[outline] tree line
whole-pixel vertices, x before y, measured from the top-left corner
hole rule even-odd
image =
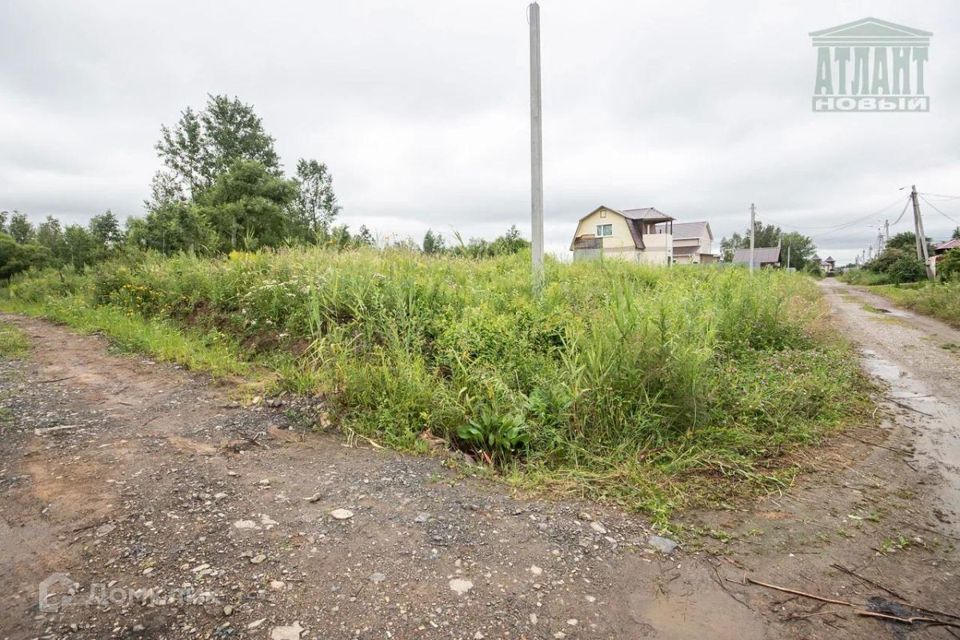
[[[926,269],[922,260],[917,257],[916,236],[915,232],[902,232],[893,236],[886,242],[882,251],[872,259],[863,264],[862,269],[876,275],[871,281],[876,284],[884,283],[897,284],[922,281],[927,278]],[[937,264],[937,277],[942,281],[951,281],[960,280],[960,249],[952,249]],[[928,253],[932,256],[934,252],[930,237],[924,239],[928,246]],[[953,231],[953,239],[960,239],[960,226]]]
[[[355,234],[345,225],[335,223],[342,208],[333,189],[333,177],[327,165],[314,159],[299,158],[292,175],[285,176],[273,137],[267,133],[253,106],[223,95],[210,95],[204,108],[198,111],[188,107],[173,126],[163,126],[155,148],[162,165],[152,180],[144,217],[129,217],[123,227],[111,210],[93,217],[87,225],[63,225],[51,216],[34,228],[25,214],[16,211],[0,215],[0,279],[31,268],[72,266],[79,270],[125,251],[154,250],[168,255],[186,250],[203,256],[307,243],[345,249],[377,244],[373,234],[363,225]],[[481,239],[461,240],[448,248],[443,236],[430,230],[424,238],[422,250],[429,254],[445,253],[479,258],[515,252],[528,245],[514,226],[492,243]],[[405,240],[392,245],[421,249],[413,240]]]
[[[779,244],[781,248],[781,264],[788,267],[815,273],[820,271],[820,264],[812,259],[816,253],[816,246],[811,238],[798,232],[782,232],[779,226],[771,224],[764,224],[758,218],[754,224],[754,247],[774,247]],[[737,249],[749,248],[751,231],[749,227],[742,234],[734,233],[729,238],[723,237],[720,243],[722,261],[731,262]],[[789,264],[786,263],[789,256]]]

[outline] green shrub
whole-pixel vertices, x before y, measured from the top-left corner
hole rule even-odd
[[[886,271],[892,284],[898,284],[921,281],[927,277],[925,268],[922,262],[914,257],[906,255],[900,257],[891,264]]]
[[[848,347],[823,337],[823,303],[814,281],[800,274],[705,267],[652,268],[613,261],[564,264],[548,261],[546,287],[538,300],[530,293],[529,252],[483,260],[429,256],[401,250],[328,251],[316,248],[233,254],[223,259],[143,254],[136,261],[107,262],[70,285],[71,295],[83,297],[90,309],[109,309],[222,339],[232,349],[243,348],[245,357],[275,364],[288,388],[322,394],[338,426],[401,448],[420,448],[427,434],[545,478],[567,481],[594,495],[629,499],[632,504],[659,510],[672,483],[663,472],[718,473],[744,479],[765,477],[762,468],[796,443],[814,441],[858,408],[857,367]],[[52,310],[59,295],[49,272],[11,285],[8,306],[45,301]]]
[[[937,268],[937,273],[938,277],[945,281],[960,281],[960,249],[953,249],[946,252],[943,258],[938,261]]]

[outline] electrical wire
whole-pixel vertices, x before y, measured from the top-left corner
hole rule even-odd
[[[801,231],[813,231],[822,230],[822,233],[815,234],[810,237],[821,237],[839,231],[845,230],[881,214],[901,201],[899,196],[896,200],[876,211],[865,216],[841,224],[824,227],[800,227],[792,225],[778,223],[775,221],[770,221],[781,226]]]
[[[898,223],[899,223],[905,214],[910,204],[910,200],[908,196],[908,199],[904,206],[903,211],[902,209],[901,213],[898,217],[890,226],[894,226]]]
[[[956,224],[960,225],[960,221],[957,220],[951,216],[947,214],[941,210],[935,205],[925,198],[926,197],[921,196],[925,203],[927,204],[939,213]]]
[[[960,196],[956,196],[940,194],[937,194],[922,192],[918,195],[922,195],[947,199],[960,199]]]
[[[898,198],[895,201],[875,212],[863,217],[831,228],[824,232],[812,235],[811,238],[820,238],[853,228],[853,227],[879,215],[897,204],[902,199]],[[893,224],[895,225],[903,216],[909,204],[909,200],[905,203],[904,208],[897,220]]]

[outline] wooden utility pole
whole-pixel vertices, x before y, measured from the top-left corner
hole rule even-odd
[[[751,202],[750,234],[750,247],[749,270],[752,273],[754,269],[755,259],[754,260],[755,250],[755,204]]]
[[[530,72],[531,145],[531,224],[533,287],[536,294],[541,292],[544,280],[543,198],[542,120],[541,89],[540,28],[540,6],[534,1],[529,6]]]
[[[916,187],[912,184],[911,198],[913,205],[915,229],[917,253],[918,258],[922,261],[928,278],[934,280],[934,275],[928,263],[928,249],[926,241]]]

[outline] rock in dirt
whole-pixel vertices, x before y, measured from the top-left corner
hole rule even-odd
[[[233,526],[238,529],[245,530],[256,530],[261,528],[253,521],[251,520],[238,520],[233,523]]]
[[[337,520],[344,520],[349,519],[353,517],[353,512],[347,509],[339,508],[329,512],[331,517]]]
[[[321,493],[314,493],[314,494],[305,498],[304,499],[309,503],[315,503],[319,501],[323,497]]]
[[[63,425],[61,426],[43,428],[38,428],[34,429],[35,435],[40,436],[50,435],[70,430],[77,429],[80,425]]]
[[[105,523],[97,528],[95,533],[96,537],[103,537],[107,535],[116,529],[116,525],[109,523]]]
[[[271,631],[270,640],[299,640],[301,634],[303,630],[299,622],[294,622],[293,625],[274,627]]]
[[[265,561],[266,559],[266,555],[262,554],[258,554],[256,555],[250,559],[250,563],[255,564],[259,564]]]
[[[265,514],[261,514],[260,523],[269,530],[269,529],[278,524],[278,522],[274,520]]]
[[[385,574],[379,572],[375,572],[369,576],[370,581],[376,584],[383,582],[386,578]]]
[[[648,539],[648,543],[650,547],[665,554],[670,554],[678,547],[678,543],[668,538],[660,537],[662,536],[651,535]]]
[[[459,595],[463,595],[474,587],[472,581],[464,579],[457,578],[449,581],[449,587]]]
[[[607,529],[599,522],[594,521],[590,523],[590,528],[599,533],[603,535],[607,533]]]

